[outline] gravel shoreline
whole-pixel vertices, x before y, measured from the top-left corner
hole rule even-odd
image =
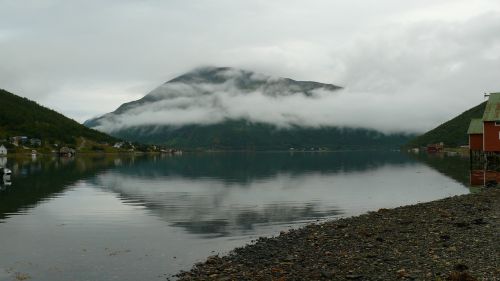
[[[500,280],[500,189],[484,189],[478,193],[451,197],[436,201],[391,209],[383,209],[356,217],[309,225],[299,229],[282,232],[278,237],[260,238],[253,244],[236,249],[226,256],[212,256],[202,263],[196,264],[190,271],[178,273],[177,277],[181,280],[444,280]]]

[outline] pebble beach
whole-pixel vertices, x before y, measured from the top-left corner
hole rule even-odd
[[[210,256],[206,261],[197,264],[189,271],[179,273],[176,277],[182,280],[458,280],[500,280],[500,188],[491,188],[475,193],[447,198],[431,202],[391,209],[382,209],[359,216],[314,224],[280,233],[275,237],[257,239],[254,243],[235,249],[225,256]]]

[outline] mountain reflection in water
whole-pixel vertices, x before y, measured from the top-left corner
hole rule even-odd
[[[409,185],[409,181],[419,176],[413,169],[421,168],[418,163],[399,153],[379,152],[346,152],[344,153],[297,153],[293,154],[281,153],[259,153],[255,154],[223,153],[192,155],[185,155],[181,157],[158,157],[144,161],[137,161],[132,165],[122,165],[105,173],[101,173],[92,180],[93,184],[118,195],[127,204],[140,205],[146,207],[151,213],[165,221],[171,226],[184,228],[189,233],[215,237],[245,235],[254,232],[257,225],[289,224],[342,215],[353,215],[372,209],[379,205],[385,206],[397,195],[402,204],[429,200],[439,192],[446,192],[443,188],[432,190],[434,183],[418,187],[418,179]],[[393,198],[383,198],[389,195]]]

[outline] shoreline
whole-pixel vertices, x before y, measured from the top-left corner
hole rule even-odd
[[[500,189],[494,188],[471,194],[450,197],[434,201],[390,209],[383,209],[354,217],[308,225],[298,229],[281,232],[279,236],[258,238],[254,243],[235,249],[225,256],[210,256],[204,262],[195,264],[190,271],[183,271],[175,276],[181,280],[437,280],[471,280],[500,280],[500,274],[500,205]]]
[[[394,152],[406,153],[399,150],[389,150],[379,149],[381,150],[373,149],[366,149],[364,150],[324,150],[320,151],[298,150],[291,151],[289,150],[180,150],[183,152],[181,153],[194,154],[200,153],[207,154],[240,153],[242,154],[249,153],[282,153],[295,154],[293,153],[302,154],[313,154],[332,153],[355,152],[385,152],[389,151]],[[75,157],[80,155],[83,156],[90,156],[113,155],[170,155],[176,153],[170,153],[155,151],[149,151],[145,152],[141,151],[109,151],[107,152],[79,152],[75,153]],[[2,155],[2,157],[28,156],[32,156],[32,152],[11,152],[6,155]],[[35,156],[50,156],[65,157],[58,154],[59,153],[46,152],[37,152]]]

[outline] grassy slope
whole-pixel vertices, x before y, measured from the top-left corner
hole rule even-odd
[[[13,94],[4,90],[0,89],[0,139],[18,135],[40,138],[44,141],[56,141],[69,144],[75,144],[77,139],[81,137],[98,142],[114,142],[116,139],[101,132],[88,128],[73,120],[68,118],[63,115],[45,107],[39,105],[35,102],[30,100]]]
[[[427,144],[434,143],[444,142],[445,146],[452,147],[463,145],[467,145],[468,141],[467,131],[471,118],[482,118],[486,103],[484,102],[466,111],[454,118],[444,123],[422,135],[421,135],[410,141],[407,145],[409,147],[415,147],[426,146]]]

